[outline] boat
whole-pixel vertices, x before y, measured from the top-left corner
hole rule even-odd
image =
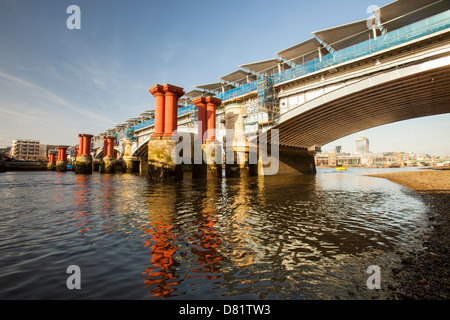
[[[336,171],[345,171],[346,169],[346,167],[341,166],[337,166],[339,167],[336,167]]]

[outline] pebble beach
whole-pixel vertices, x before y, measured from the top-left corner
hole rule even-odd
[[[450,170],[429,170],[425,169],[418,171],[370,175],[380,178],[384,178],[407,187],[417,193],[430,208],[427,213],[430,228],[428,232],[419,236],[423,245],[421,249],[414,252],[399,252],[401,259],[400,265],[391,269],[394,283],[389,285],[393,299],[416,300],[446,300],[450,299],[450,223]]]

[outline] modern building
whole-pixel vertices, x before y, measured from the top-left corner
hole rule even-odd
[[[355,138],[355,143],[356,153],[360,154],[369,153],[369,140],[365,137],[360,137],[356,139]]]
[[[17,139],[12,141],[12,146],[10,152],[10,157],[19,160],[39,160],[40,144],[39,140],[25,139]]]

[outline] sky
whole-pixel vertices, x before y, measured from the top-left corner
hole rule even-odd
[[[188,1],[120,0],[46,0],[0,0],[0,147],[10,146],[12,140],[19,138],[40,140],[42,144],[57,144],[72,145],[78,143],[77,133],[98,134],[149,109],[154,109],[154,99],[147,89],[154,85],[168,83],[185,88],[186,93],[198,85],[219,81],[220,77],[239,69],[239,65],[278,57],[275,53],[310,38],[311,32],[367,18],[366,9],[371,5],[382,6],[392,1],[380,0],[321,1],[285,0],[194,0]],[[437,155],[450,153],[450,114],[394,123],[351,135],[322,147],[324,151],[341,144],[344,152],[355,152],[354,140],[362,134],[370,139],[370,151],[406,151]],[[66,12],[69,5],[78,5],[81,11],[81,29],[68,29],[66,23],[71,14]]]

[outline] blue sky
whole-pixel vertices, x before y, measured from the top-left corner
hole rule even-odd
[[[12,140],[18,138],[33,138],[47,144],[77,144],[77,133],[98,133],[154,107],[154,99],[147,89],[157,83],[170,83],[191,91],[197,85],[218,81],[220,77],[237,70],[239,65],[276,57],[275,53],[311,37],[311,32],[361,19],[367,18],[366,8],[373,4],[382,6],[392,1],[367,0],[340,1],[332,0],[313,1],[255,0],[204,1],[102,0],[90,1],[64,0],[0,0],[0,147],[10,145]],[[362,133],[369,138],[372,151],[412,151],[418,153],[443,154],[450,146],[447,139],[450,135],[450,114],[407,121],[367,130]],[[81,30],[70,30],[66,28],[67,7],[74,4],[81,8]],[[329,150],[335,145],[341,145],[346,152],[354,151],[353,141],[361,134],[354,134],[323,147]]]

